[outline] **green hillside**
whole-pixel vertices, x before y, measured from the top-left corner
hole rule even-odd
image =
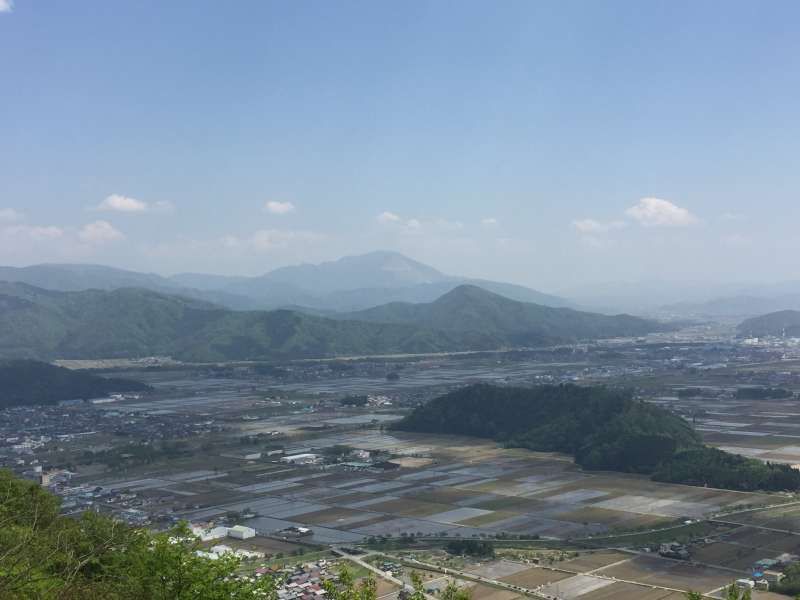
[[[677,449],[699,445],[699,438],[686,421],[653,405],[634,400],[629,392],[601,387],[583,387],[571,385],[524,388],[498,387],[482,384],[464,388],[440,397],[417,409],[397,425],[399,429],[415,431],[458,434],[493,438],[515,447],[523,447],[538,451],[554,451],[572,454],[578,463],[587,468],[650,472],[664,459],[672,456]]]
[[[347,318],[361,321],[412,324],[423,327],[436,328],[444,331],[469,332],[494,339],[505,345],[518,346],[606,337],[635,336],[666,329],[665,325],[656,322],[627,315],[610,316],[564,308],[557,308],[512,300],[472,285],[462,285],[442,296],[434,302],[421,304],[393,303],[348,314]]]
[[[0,360],[0,409],[11,406],[53,404],[64,400],[100,398],[113,393],[128,392],[141,392],[149,390],[149,386],[133,380],[100,377],[86,372],[72,370],[33,360]]]
[[[0,356],[47,359],[59,358],[134,357],[154,355],[170,355],[180,359],[202,361],[315,357],[336,355],[399,352],[434,352],[464,347],[484,349],[493,347],[494,340],[483,340],[470,336],[457,336],[410,326],[339,321],[288,311],[231,311],[198,301],[135,288],[126,288],[110,291],[55,292],[20,284],[0,283],[0,329],[5,333],[0,338]]]
[[[391,353],[421,353],[460,350],[491,350],[496,348],[564,342],[577,339],[638,334],[660,329],[659,323],[627,316],[613,317],[515,302],[467,285],[433,303],[421,305],[387,305],[360,319],[334,319],[286,310],[266,311],[231,311],[206,302],[135,288],[123,288],[111,291],[94,290],[65,292],[45,290],[20,283],[0,283],[0,357],[51,359],[58,358],[117,358],[165,355],[192,361],[208,361],[300,358]],[[395,315],[392,319],[377,318],[380,312]]]
[[[737,330],[740,335],[761,337],[762,336],[777,336],[800,337],[800,311],[790,310],[784,310],[752,318],[745,320],[738,326]]]
[[[583,468],[650,474],[659,481],[744,490],[800,490],[800,474],[787,465],[766,463],[706,447],[687,421],[657,406],[635,399],[629,391],[568,385],[522,388],[502,387],[480,384],[454,391],[417,408],[393,427],[408,431],[467,435],[494,439],[509,446],[571,454]]]

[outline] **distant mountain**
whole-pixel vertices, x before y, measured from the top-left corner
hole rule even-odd
[[[261,276],[250,277],[187,273],[164,277],[96,265],[38,265],[22,268],[0,267],[0,281],[20,282],[42,288],[63,291],[80,291],[92,289],[111,290],[127,287],[136,287],[213,302],[235,310],[275,309],[290,306],[312,313],[359,310],[395,301],[414,302],[430,302],[461,284],[471,283],[516,300],[554,306],[569,306],[569,301],[518,285],[450,276],[399,253],[380,251],[313,265],[308,264],[277,269]]]
[[[0,360],[0,408],[23,405],[40,405],[55,404],[61,401],[80,399],[84,400],[104,397],[113,393],[150,391],[150,386],[133,380],[114,378],[106,378],[85,372],[72,370],[33,360]]]
[[[595,337],[635,335],[662,328],[659,323],[627,316],[609,317],[515,302],[472,286],[464,286],[427,305],[392,305],[341,320],[284,310],[266,311],[233,311],[195,299],[134,288],[64,292],[42,289],[24,284],[0,283],[0,357],[53,358],[100,358],[166,355],[189,361],[260,360],[395,353],[421,353],[462,350],[487,350],[510,346],[535,345]]]
[[[399,288],[438,282],[447,279],[445,275],[433,268],[395,252],[378,251],[356,256],[347,256],[340,259],[315,265],[309,264],[279,268],[257,279],[266,279],[271,282],[284,284],[300,289],[314,290],[321,294],[361,288]]]
[[[290,306],[304,307],[312,311],[353,311],[397,301],[417,303],[430,302],[461,284],[471,283],[517,300],[555,306],[567,306],[566,300],[518,285],[450,276],[396,252],[378,251],[356,256],[350,256],[316,265],[309,264],[280,268],[258,277],[230,277],[195,275],[180,275],[170,278],[175,282],[205,290],[223,291],[237,296],[260,300],[262,309]]]
[[[338,317],[362,321],[406,324],[452,332],[469,332],[495,338],[506,345],[519,346],[542,343],[546,341],[571,341],[583,339],[623,336],[635,336],[666,329],[665,325],[657,322],[627,315],[610,316],[515,301],[473,285],[462,285],[452,290],[433,302],[424,304],[392,303],[362,311],[354,312]]]
[[[770,336],[800,337],[800,311],[794,310],[784,310],[748,319],[739,324],[737,328],[738,333],[743,336],[753,336],[757,337]]]
[[[110,290],[126,287],[137,287],[165,291],[175,291],[180,287],[168,279],[155,274],[142,273],[98,265],[84,264],[41,264],[25,267],[0,267],[0,281],[18,282],[46,289],[62,291],[80,291],[90,289]]]
[[[771,297],[744,295],[740,295],[716,298],[705,302],[695,303],[684,302],[661,307],[662,312],[683,316],[712,317],[744,317],[758,315],[785,310],[800,310],[800,294],[788,294]]]
[[[22,283],[45,289],[59,291],[114,290],[124,288],[141,288],[164,293],[176,294],[222,305],[237,310],[244,310],[257,308],[258,303],[252,299],[221,290],[195,288],[153,273],[143,273],[99,265],[85,264],[40,264],[21,268],[9,267],[0,267],[0,281]]]

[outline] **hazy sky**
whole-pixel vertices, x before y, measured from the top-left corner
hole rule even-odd
[[[186,270],[254,274],[282,265],[380,249],[396,249],[451,273],[506,279],[553,291],[591,281],[648,279],[753,280],[800,279],[800,2],[687,1],[477,2],[216,1],[0,0],[0,263],[91,262],[168,273]]]

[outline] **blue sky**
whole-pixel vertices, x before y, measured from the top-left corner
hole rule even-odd
[[[397,249],[448,272],[510,280],[551,291],[595,281],[649,279],[727,281],[799,279],[800,165],[800,4],[793,2],[468,2],[309,2],[141,0],[136,2],[0,0],[0,96],[0,263],[95,262],[158,272],[198,271],[255,274],[280,266],[378,249]]]

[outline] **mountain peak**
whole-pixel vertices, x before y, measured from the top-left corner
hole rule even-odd
[[[395,288],[437,282],[446,279],[445,275],[435,269],[396,252],[388,251],[376,251],[365,254],[346,256],[339,259],[314,265],[309,264],[279,268],[264,275],[262,279],[272,282],[293,285],[301,289],[322,293],[367,288]]]

